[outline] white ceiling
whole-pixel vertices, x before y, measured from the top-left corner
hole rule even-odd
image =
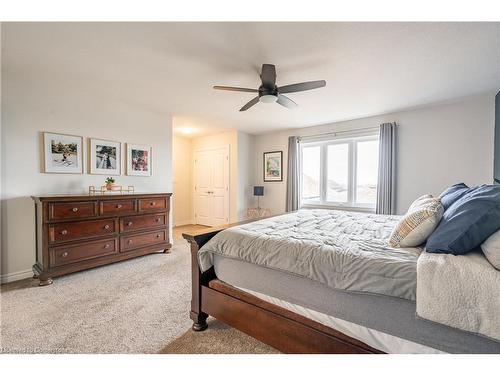
[[[205,132],[233,128],[256,134],[276,129],[308,126],[385,113],[500,89],[500,23],[100,23],[19,23],[2,25],[2,36],[4,47],[3,68],[35,76],[40,74],[102,95],[110,96],[134,105],[140,105],[173,118],[175,127],[205,128]],[[239,108],[254,96],[250,93],[216,91],[211,88],[216,84],[256,88],[260,85],[259,72],[262,62],[277,65],[277,84],[282,85],[311,80],[326,79],[326,88],[288,95],[300,105],[292,111],[275,104],[258,104],[246,112],[238,112]]]

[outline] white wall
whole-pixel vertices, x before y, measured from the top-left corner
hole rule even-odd
[[[189,138],[178,136],[173,136],[173,156],[172,160],[173,166],[173,195],[172,199],[173,207],[173,225],[176,226],[191,224],[193,220],[192,191],[192,154],[192,142]]]
[[[394,121],[399,124],[397,146],[397,213],[404,213],[413,200],[422,194],[429,193],[437,195],[449,185],[462,181],[470,185],[485,183],[492,183],[493,175],[494,99],[494,94],[484,94],[452,103],[429,106],[422,108],[395,113],[319,126],[263,134],[255,137],[254,183],[265,185],[265,195],[261,201],[261,206],[271,209],[273,214],[285,212],[286,202],[287,151],[289,135],[308,135],[375,126],[381,123]],[[263,182],[262,171],[263,152],[283,150],[284,170],[284,182]]]
[[[254,142],[255,136],[239,131],[238,134],[238,155],[237,172],[238,176],[237,195],[237,214],[238,222],[247,219],[247,208],[254,206],[253,199],[253,191],[254,169],[253,163],[254,147]]]
[[[171,153],[171,141],[172,135],[171,116],[154,112],[139,103],[128,103],[116,97],[103,94],[100,90],[101,82],[88,79],[80,86],[79,81],[71,79],[73,66],[65,66],[64,73],[55,75],[42,69],[25,71],[21,67],[6,63],[15,54],[22,53],[31,46],[20,45],[11,39],[14,33],[2,33],[2,99],[1,172],[2,176],[1,227],[1,273],[3,282],[27,276],[35,260],[35,237],[34,204],[30,196],[42,194],[63,194],[88,192],[88,185],[101,185],[105,176],[87,174],[87,141],[84,142],[84,174],[49,174],[41,173],[42,150],[40,146],[40,132],[46,131],[122,141],[122,161],[124,161],[125,142],[153,145],[153,177],[116,176],[116,184],[134,185],[137,191],[145,192],[154,191],[170,192],[172,188]],[[122,174],[126,165],[122,164]]]

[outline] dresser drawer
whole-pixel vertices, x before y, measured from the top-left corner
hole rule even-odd
[[[159,197],[155,198],[143,198],[138,200],[138,211],[143,212],[151,211],[166,210],[167,208],[167,198],[163,197]]]
[[[67,245],[55,247],[50,249],[50,266],[53,267],[60,266],[81,261],[100,257],[115,254],[118,252],[118,242],[116,238],[96,241],[88,241],[82,244]]]
[[[69,241],[79,239],[114,234],[118,232],[117,219],[108,219],[106,220],[97,220],[74,222],[61,223],[49,225],[49,243],[55,243]]]
[[[153,228],[160,226],[165,226],[167,222],[167,217],[165,213],[158,214],[150,214],[138,216],[125,217],[120,220],[120,232],[129,232],[138,230],[142,229]]]
[[[55,203],[49,203],[48,211],[49,215],[49,220],[72,219],[93,217],[97,216],[97,201],[87,201],[85,202],[73,202],[65,203],[61,202]]]
[[[118,215],[134,213],[136,211],[135,206],[135,200],[115,200],[111,201],[100,201],[100,215]]]
[[[144,234],[122,236],[120,240],[120,252],[125,252],[133,250],[139,248],[156,244],[162,243],[167,241],[167,229],[162,229],[164,230],[160,230]]]

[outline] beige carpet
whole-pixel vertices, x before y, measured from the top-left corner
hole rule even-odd
[[[176,229],[174,236],[174,247],[171,254],[153,254],[139,258],[62,277],[56,278],[52,286],[38,287],[36,280],[25,280],[2,286],[0,295],[1,315],[0,351],[6,353],[157,353],[172,341],[181,336],[192,326],[189,317],[190,293],[190,256],[186,242],[180,238],[181,230]]]
[[[214,319],[208,319],[209,328],[201,332],[196,332],[189,330],[183,335],[162,349],[160,353],[177,354],[279,354],[277,350],[235,329],[230,327],[223,323]]]

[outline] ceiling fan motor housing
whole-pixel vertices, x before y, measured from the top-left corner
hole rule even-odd
[[[272,88],[264,87],[262,84],[259,88],[259,101],[263,103],[273,103],[277,101],[278,97],[278,92],[277,87]]]

